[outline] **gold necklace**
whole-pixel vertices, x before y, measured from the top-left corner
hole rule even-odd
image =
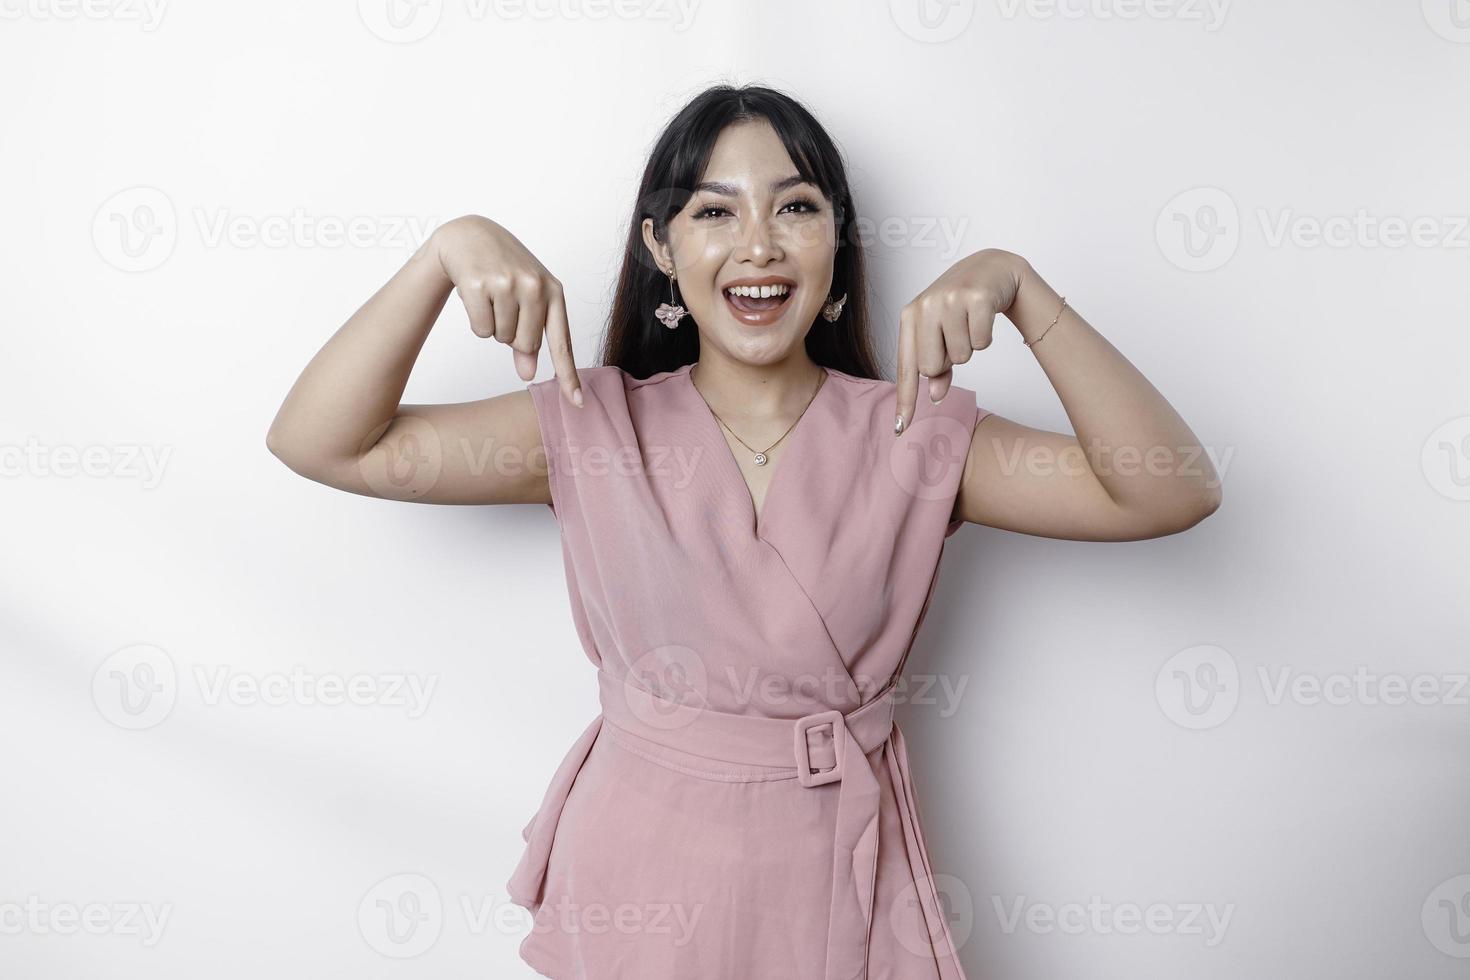
[[[692,385],[716,420],[743,446],[754,454],[753,459],[756,466],[765,466],[768,461],[768,453],[794,429],[814,400],[817,392],[825,382],[827,374],[826,370],[822,369],[816,386],[806,405],[796,419],[780,437],[763,451],[758,451],[744,442],[712,408],[697,387],[693,385],[693,368],[691,368],[690,379]]]

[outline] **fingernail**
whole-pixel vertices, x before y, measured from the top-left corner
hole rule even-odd
[[[581,389],[578,387],[573,390],[572,397],[573,402],[579,407],[583,407],[583,398]]]
[[[900,413],[896,418],[894,430],[895,436],[901,433],[903,429],[903,418]]]

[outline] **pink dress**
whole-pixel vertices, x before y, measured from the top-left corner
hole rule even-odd
[[[902,733],[892,724],[895,686],[932,595],[944,541],[962,522],[949,521],[974,426],[986,415],[973,391],[955,384],[937,407],[920,391],[915,419],[901,438],[893,436],[896,385],[832,370],[779,450],[759,521],[735,456],[685,366],[640,380],[613,366],[581,368],[584,408],[566,404],[554,378],[528,384],[548,454],[552,505],[560,530],[573,619],[585,653],[595,667],[602,711],[574,742],[523,835],[527,846],[507,888],[511,899],[535,913],[520,954],[540,975],[565,980],[963,980],[942,889],[929,865]]]

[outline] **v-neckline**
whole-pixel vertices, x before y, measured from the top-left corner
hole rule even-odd
[[[832,382],[832,370],[822,365],[824,376],[803,413],[784,438],[788,447],[782,454],[783,459],[766,464],[776,466],[767,482],[763,503],[758,514],[752,493],[733,450],[725,436],[723,427],[693,382],[691,374],[695,362],[691,362],[681,369],[684,380],[706,421],[706,425],[723,451],[724,466],[738,488],[738,495],[743,499],[748,531],[755,539],[765,542],[764,531],[769,525],[774,494],[778,486],[778,481],[786,468],[784,458],[797,444],[808,417]]]

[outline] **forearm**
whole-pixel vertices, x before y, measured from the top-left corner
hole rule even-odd
[[[416,359],[453,286],[442,270],[432,238],[413,254],[406,264],[338,329],[306,366],[288,394],[267,434],[269,450],[297,469],[356,459],[368,450],[395,417]]]
[[[1007,317],[1014,323],[1056,391],[1071,422],[1087,465],[1118,507],[1156,515],[1207,513],[1219,505],[1221,480],[1193,432],[1162,394],[1110,343],[1069,305],[1062,309],[1062,297],[1028,264]]]

